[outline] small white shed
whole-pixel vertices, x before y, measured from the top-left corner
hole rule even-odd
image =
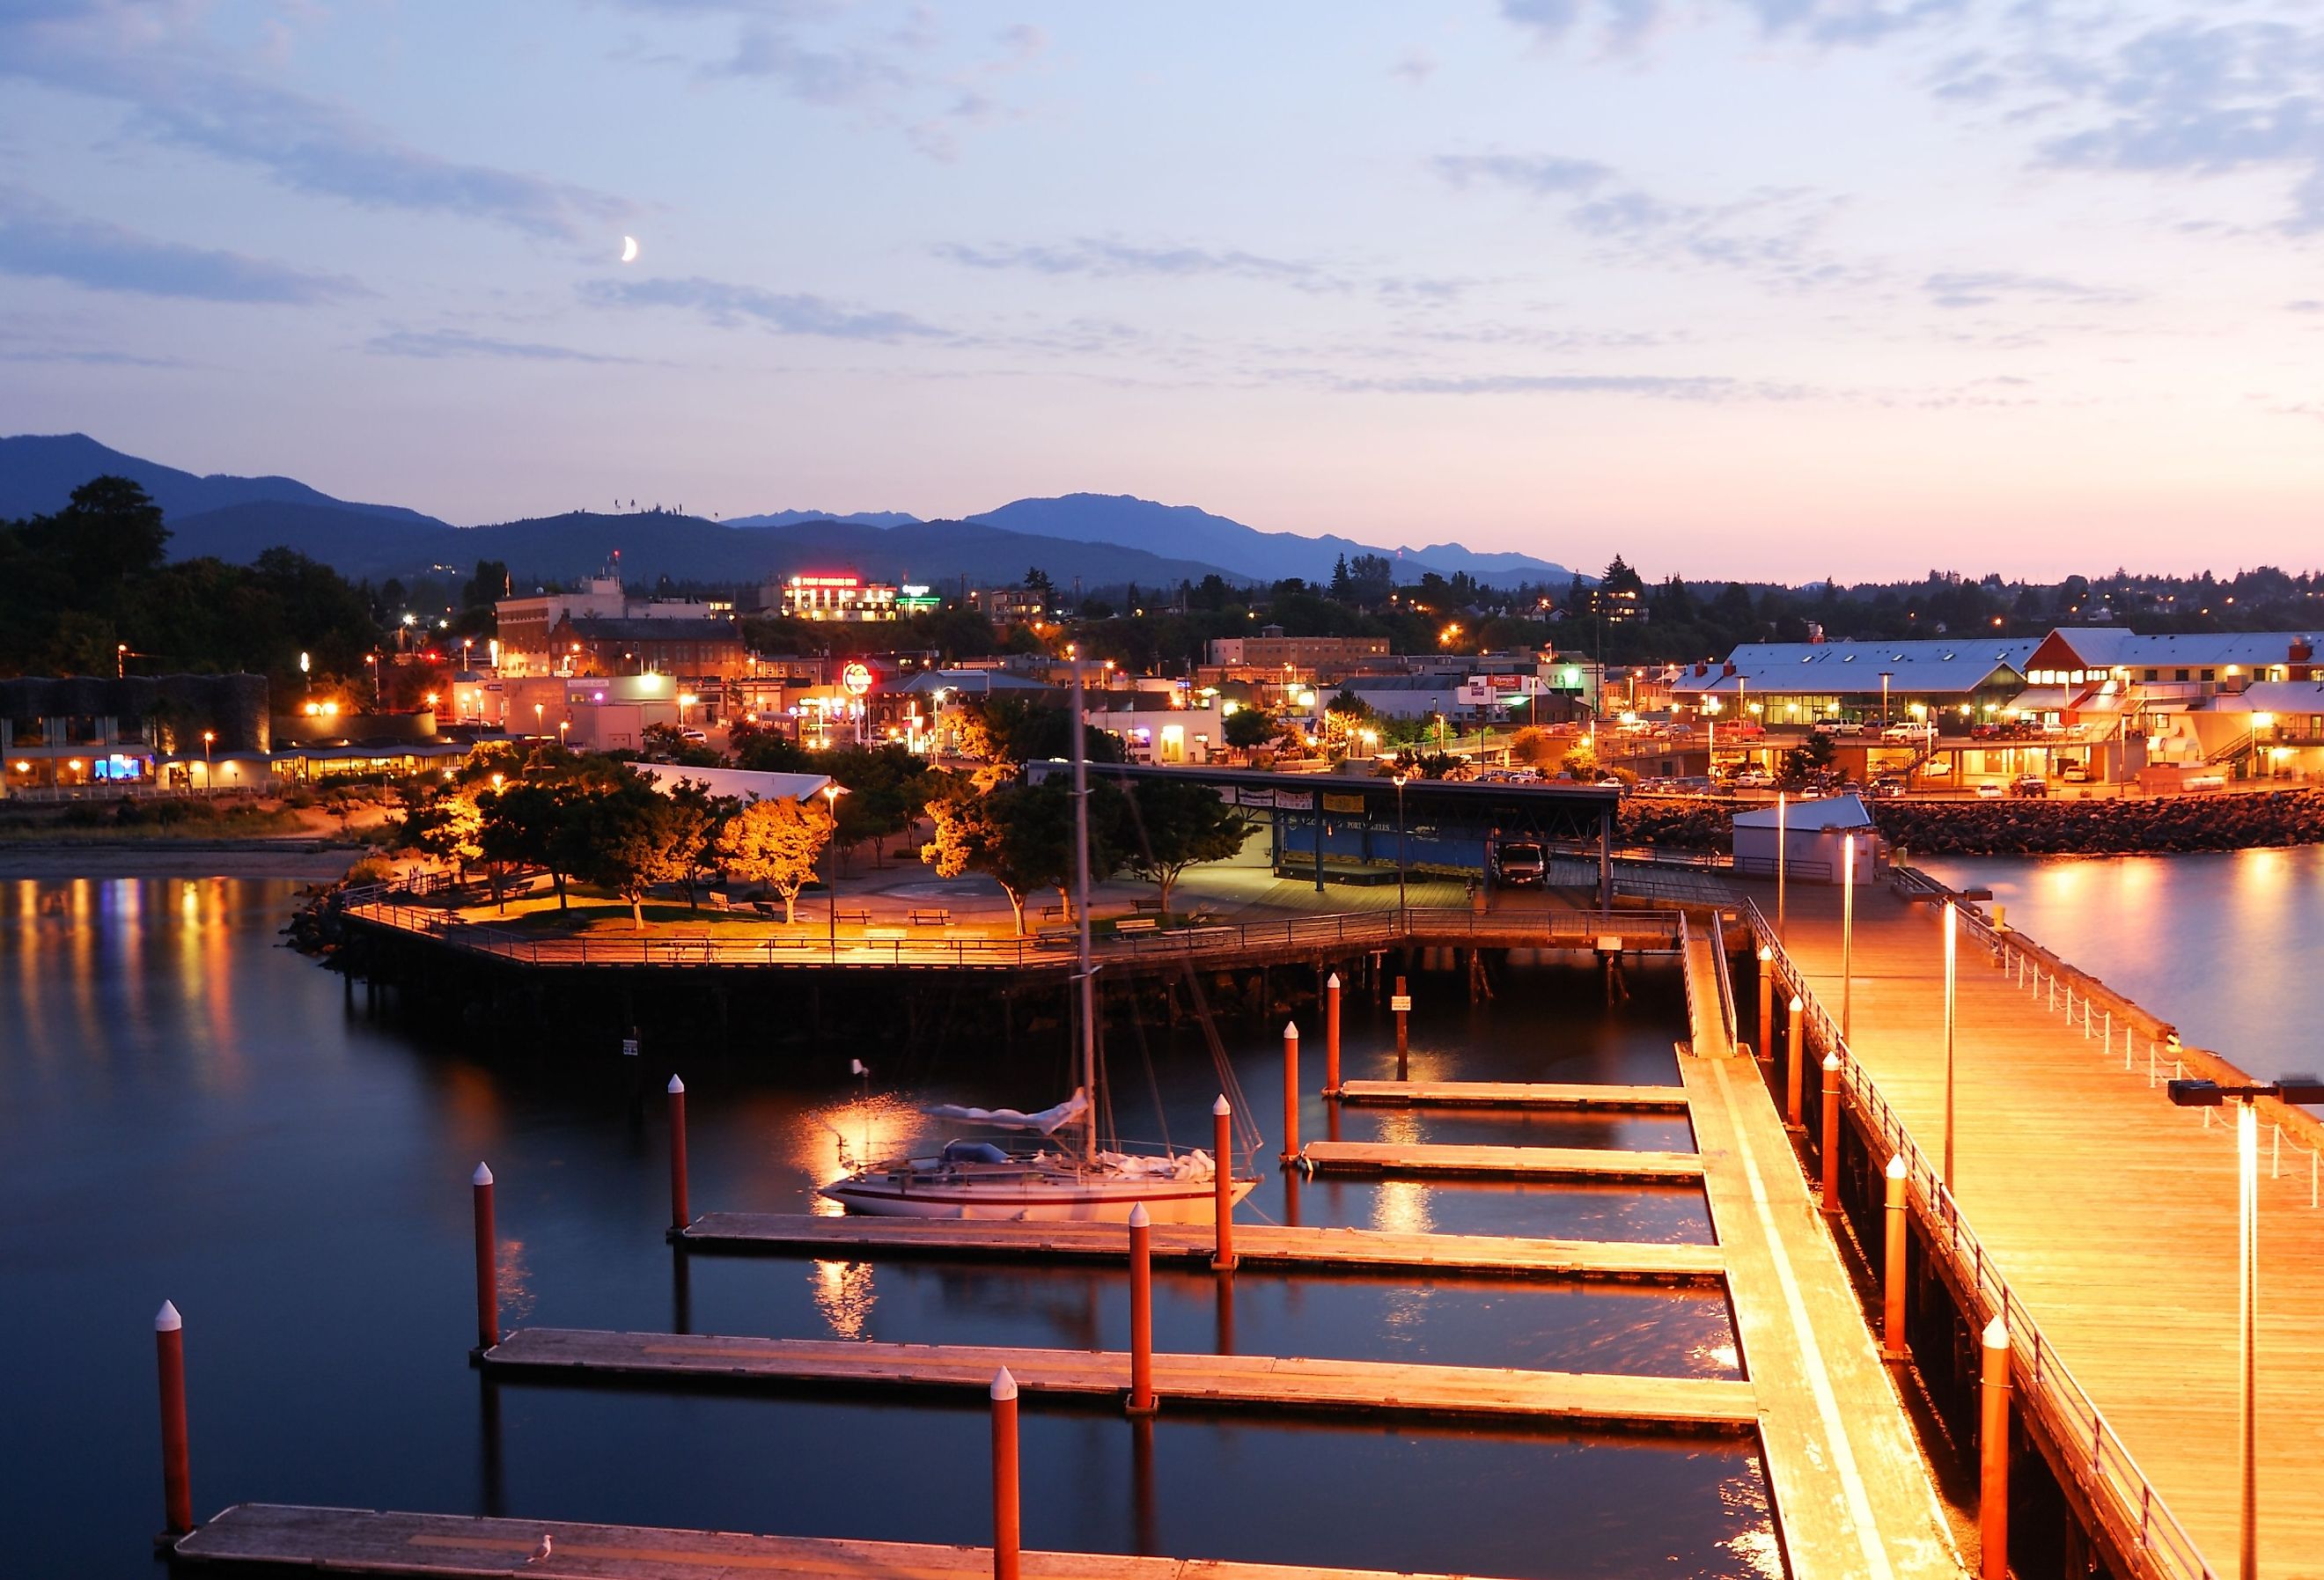
[[[1855,836],[1857,881],[1867,882],[1886,865],[1886,854],[1869,811],[1860,798],[1852,794],[1789,804],[1781,812],[1786,881],[1837,884],[1842,881],[1845,838]],[[1736,813],[1733,818],[1733,855],[1738,875],[1775,876],[1778,866],[1778,808],[1772,804]]]

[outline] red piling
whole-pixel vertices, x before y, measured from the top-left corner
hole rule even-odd
[[[1826,1216],[1838,1216],[1840,1211],[1838,1187],[1840,1130],[1840,1062],[1836,1052],[1828,1053],[1822,1063],[1821,1162],[1821,1210]]]
[[[690,1224],[686,1111],[686,1089],[680,1078],[673,1075],[668,1085],[670,1168],[671,1231],[673,1236],[682,1234]]]
[[[1335,971],[1327,978],[1325,1004],[1326,1022],[1325,1079],[1323,1091],[1326,1097],[1337,1097],[1341,1089],[1341,980]]]
[[[1150,1218],[1142,1202],[1133,1206],[1129,1220],[1131,1322],[1131,1385],[1126,1409],[1131,1418],[1149,1418],[1157,1412],[1152,1379],[1152,1306]]]
[[[1284,1034],[1284,1133],[1279,1160],[1286,1166],[1296,1162],[1300,1153],[1298,1109],[1301,1095],[1299,1086],[1299,1035],[1296,1022],[1286,1022]]]
[[[1788,1005],[1786,1062],[1786,1128],[1794,1132],[1803,1131],[1803,1067],[1808,1051],[1803,1030],[1803,999],[1794,993]]]
[[[1215,1270],[1231,1271],[1237,1264],[1232,1246],[1231,1218],[1233,1201],[1232,1142],[1231,1123],[1231,1107],[1222,1094],[1213,1104],[1214,1131],[1214,1254],[1211,1264]]]
[[[1018,1385],[1005,1366],[997,1373],[991,1385],[993,1526],[993,1580],[1019,1580],[1020,1522]]]
[[[499,1343],[496,1237],[493,1197],[494,1179],[487,1165],[480,1162],[472,1177],[474,1200],[478,1336],[478,1352],[491,1349]]]
[[[2009,1339],[2005,1324],[1997,1316],[1983,1331],[1979,1442],[1980,1489],[1978,1511],[1980,1580],[2007,1580],[2009,1422],[2011,1386]]]
[[[1905,1330],[1908,1220],[1906,1191],[1908,1166],[1902,1153],[1893,1156],[1886,1168],[1886,1222],[1883,1289],[1883,1359],[1899,1364],[1909,1359]]]
[[[165,1301],[155,1317],[159,1381],[166,1529],[172,1536],[186,1534],[193,1529],[182,1338],[182,1319],[173,1303]]]

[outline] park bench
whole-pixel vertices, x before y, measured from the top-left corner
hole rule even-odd
[[[1133,901],[1132,911],[1142,912],[1150,911],[1159,914],[1163,909],[1161,901],[1157,898],[1137,900]]]
[[[864,908],[853,910],[841,910],[836,912],[836,918],[838,921],[860,925],[869,924],[872,919],[870,911]]]
[[[862,935],[868,943],[885,943],[899,944],[908,940],[909,936],[907,929],[899,928],[867,928]]]
[[[715,911],[727,911],[730,908],[730,897],[723,892],[714,890],[708,892],[706,897],[710,909]]]
[[[1064,905],[1057,903],[1051,903],[1041,906],[1039,913],[1044,919],[1058,919],[1064,915]]]
[[[1158,919],[1151,916],[1123,918],[1115,922],[1114,930],[1117,935],[1133,932],[1153,932],[1158,929]]]
[[[948,926],[951,920],[951,914],[948,909],[937,908],[914,909],[908,912],[908,922],[913,926]]]
[[[1072,942],[1078,937],[1078,928],[1069,926],[1049,926],[1037,929],[1034,935],[1037,941],[1044,943]]]
[[[773,902],[764,900],[754,900],[750,902],[751,909],[758,914],[771,918],[778,918],[782,914],[781,908]]]

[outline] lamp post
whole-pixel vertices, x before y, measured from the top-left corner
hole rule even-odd
[[[1400,931],[1406,924],[1406,834],[1404,794],[1407,775],[1398,774],[1391,777],[1397,792],[1397,821],[1398,923]]]
[[[2257,1242],[2257,1139],[2255,1099],[2265,1096],[2291,1104],[2324,1103],[2324,1078],[2304,1073],[2268,1084],[2224,1086],[2204,1079],[2174,1079],[2166,1084],[2171,1102],[2181,1106],[2218,1107],[2232,1097],[2236,1103],[2239,1183],[2238,1262],[2239,1326],[2238,1468],[2239,1472],[2239,1580],[2256,1580],[2255,1378]]]
[[[827,811],[833,819],[833,836],[827,844],[825,868],[827,900],[829,958],[835,964],[836,956],[836,896],[835,863],[836,845],[836,821],[835,806],[837,796],[847,793],[845,788],[832,781],[820,790],[826,801]]]
[[[380,670],[379,654],[375,651],[365,655],[365,661],[372,670],[374,688],[374,711],[381,707],[383,684]]]
[[[1948,899],[1943,907],[1943,956],[1944,966],[1943,1026],[1944,1039],[1943,1177],[1948,1189],[1955,1190],[1955,1058],[1957,1012],[1957,947],[1958,913],[1955,904]]]
[[[536,735],[545,735],[545,705],[537,702],[534,706],[536,716]]]
[[[205,730],[202,735],[205,755],[205,791],[214,787],[213,747],[216,734],[212,731]]]
[[[1777,934],[1779,942],[1786,942],[1785,910],[1787,858],[1787,793],[1779,790],[1776,823],[1777,836],[1776,873],[1778,891]]]
[[[1882,686],[1881,723],[1885,730],[1889,722],[1890,707],[1890,687],[1894,672],[1883,670],[1879,677]]]
[[[1843,837],[1843,988],[1841,1030],[1843,1041],[1852,1041],[1852,947],[1853,896],[1855,875],[1856,836],[1851,833]]]

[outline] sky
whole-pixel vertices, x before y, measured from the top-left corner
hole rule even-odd
[[[2324,565],[2324,4],[2317,0],[1476,0],[919,5],[875,0],[13,0],[0,10],[0,432],[73,432],[195,472],[288,473],[340,496],[408,504],[466,525],[634,499],[731,515],[791,508],[958,516],[1019,497],[1086,490],[1197,504],[1264,529],[1525,551],[1587,568],[1618,551],[1650,577],[1868,577]]]

